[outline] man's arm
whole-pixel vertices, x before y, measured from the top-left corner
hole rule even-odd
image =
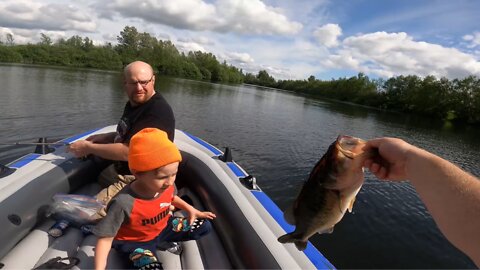
[[[104,133],[92,135],[85,139],[88,141],[90,141],[94,143],[113,143],[117,134],[117,132],[111,132],[107,133]]]
[[[95,251],[95,269],[97,270],[101,270],[106,269],[107,263],[108,254],[109,254],[114,237],[99,237],[97,241]]]
[[[437,156],[417,148],[415,151],[411,151],[408,155],[406,165],[408,178],[415,188],[440,229],[449,240],[457,247],[464,252],[475,262],[477,266],[480,266],[480,180],[462,170],[453,164]]]
[[[77,157],[84,157],[90,154],[98,156],[105,159],[119,161],[128,161],[128,146],[122,143],[99,144],[95,143],[85,140],[81,140],[73,143],[68,146],[67,151],[73,153]]]
[[[369,159],[365,162],[365,166],[380,179],[399,180],[409,180],[415,188],[439,228],[449,241],[469,256],[477,266],[480,266],[480,180],[449,162],[433,154],[409,144],[402,140],[394,138],[379,138],[367,142],[366,148],[378,148],[379,158]]]

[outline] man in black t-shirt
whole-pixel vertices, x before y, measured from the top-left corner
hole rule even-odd
[[[127,162],[129,141],[132,136],[139,131],[147,127],[156,128],[165,131],[168,135],[168,137],[172,142],[174,138],[175,122],[173,112],[170,106],[160,94],[155,92],[154,86],[155,82],[155,77],[152,67],[147,63],[140,61],[135,61],[126,66],[124,70],[124,88],[129,100],[125,106],[123,114],[117,126],[117,131],[115,132],[93,135],[84,140],[77,141],[68,146],[67,151],[72,153],[77,157],[84,157],[91,154],[98,156],[105,159],[114,161],[114,166],[110,166],[100,175],[99,180],[100,184],[104,187],[109,187],[98,194],[98,198],[106,202],[129,182],[133,179],[129,170]]]
[[[138,106],[132,106],[130,102],[127,102],[122,116],[117,126],[117,132],[114,141],[128,145],[131,137],[144,128],[151,127],[157,128],[164,131],[168,134],[168,138],[173,142],[174,138],[175,121],[171,107],[169,105],[163,97],[159,93],[155,93],[148,101]],[[116,168],[119,174],[131,174],[128,168],[128,165],[126,161],[120,161],[116,163]]]

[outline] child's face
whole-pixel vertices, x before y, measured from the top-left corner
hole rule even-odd
[[[178,170],[179,162],[175,162],[170,164],[166,165],[155,170],[144,172],[137,172],[136,175],[137,181],[139,181],[149,189],[156,192],[161,193],[174,184],[174,182],[176,179],[176,175]]]

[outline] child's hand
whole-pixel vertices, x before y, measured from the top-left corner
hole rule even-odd
[[[202,212],[194,208],[190,211],[189,212],[189,224],[192,225],[196,218],[197,219],[212,219],[216,218],[216,215],[214,213],[207,211]]]

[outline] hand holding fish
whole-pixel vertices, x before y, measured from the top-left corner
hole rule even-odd
[[[400,139],[394,138],[379,138],[368,141],[365,146],[364,151],[372,151],[377,148],[379,154],[368,158],[365,160],[364,165],[367,168],[379,179],[398,180],[405,180],[407,177],[406,164],[407,162],[408,152],[414,149],[415,147]]]
[[[464,252],[480,267],[480,211],[480,180],[448,161],[420,148],[414,146],[400,139],[392,138],[377,138],[367,142],[357,138],[346,136],[339,136],[315,166],[293,205],[284,212],[284,216],[287,222],[296,226],[294,231],[279,237],[278,242],[287,243],[293,242],[299,250],[305,249],[309,237],[316,233],[329,233],[333,231],[333,227],[342,219],[347,209],[351,211],[355,197],[363,183],[363,165],[380,179],[387,179],[396,181],[408,179],[416,190],[441,231],[451,243]]]
[[[400,139],[390,138],[379,138],[367,142],[364,150],[378,149],[379,157],[367,158],[364,163],[378,178],[394,180],[408,179],[415,189],[441,231],[450,242],[471,258],[476,265],[480,267],[480,180],[474,176],[464,171],[452,163],[440,157],[422,149],[409,144]]]

